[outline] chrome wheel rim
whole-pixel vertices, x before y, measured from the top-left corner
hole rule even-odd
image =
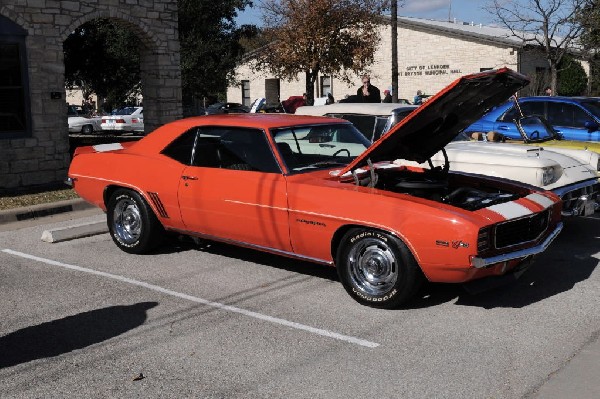
[[[365,293],[374,296],[379,296],[387,294],[394,286],[398,277],[398,267],[396,259],[390,247],[382,240],[374,238],[365,238],[353,246],[349,253],[348,263],[350,275],[353,285]]]
[[[133,244],[140,239],[142,227],[142,223],[140,211],[138,205],[131,198],[121,198],[117,203],[114,209],[113,216],[113,221],[114,231],[120,241],[126,244]]]

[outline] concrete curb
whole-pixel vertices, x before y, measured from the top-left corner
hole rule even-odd
[[[108,229],[107,225],[105,221],[95,222],[75,225],[49,230],[45,230],[42,234],[41,240],[50,243],[55,243],[102,234],[107,233]]]
[[[94,208],[94,206],[86,202],[80,198],[67,200],[44,204],[35,205],[28,207],[17,208],[0,211],[0,225],[10,223],[44,217],[63,213]]]

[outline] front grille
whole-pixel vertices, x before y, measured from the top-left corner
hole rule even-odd
[[[568,192],[563,195],[561,199],[563,200],[563,211],[572,211],[577,204],[580,197],[585,196],[592,200],[597,199],[600,191],[600,183],[578,188],[574,190]]]
[[[536,240],[545,232],[549,224],[549,217],[550,211],[548,210],[522,218],[505,222],[497,225],[495,229],[495,247],[498,249],[522,244]]]

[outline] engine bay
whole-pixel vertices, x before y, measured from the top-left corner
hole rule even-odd
[[[423,198],[457,207],[466,210],[473,211],[493,205],[508,202],[522,197],[517,193],[499,188],[497,184],[489,184],[483,179],[476,179],[472,177],[448,172],[449,165],[446,161],[445,167],[435,167],[430,163],[431,169],[409,168],[399,166],[395,168],[378,168],[371,165],[368,171],[360,177],[354,172],[353,175],[355,184],[366,187],[372,187],[383,190]]]

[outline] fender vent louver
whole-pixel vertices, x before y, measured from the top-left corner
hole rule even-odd
[[[169,217],[164,206],[159,197],[157,193],[152,192],[148,192],[148,194],[156,209],[159,215],[160,216],[164,218],[169,218]]]

